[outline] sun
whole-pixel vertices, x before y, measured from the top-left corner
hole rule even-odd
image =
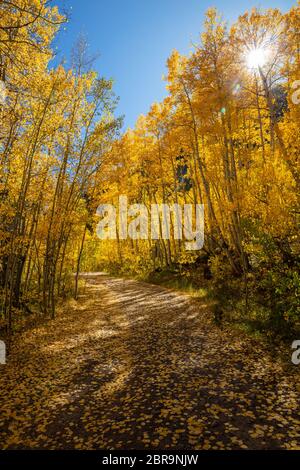
[[[267,60],[268,56],[268,51],[267,49],[263,47],[258,47],[260,48],[255,48],[248,51],[246,59],[248,68],[253,69],[258,69],[264,66]]]

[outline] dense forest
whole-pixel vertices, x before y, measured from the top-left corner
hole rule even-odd
[[[112,147],[104,168],[101,185],[105,192],[104,201],[115,201],[119,194],[127,194],[132,202],[142,201],[149,207],[151,203],[203,203],[205,208],[205,244],[200,252],[187,252],[181,240],[129,241],[104,242],[103,249],[98,252],[100,264],[116,271],[126,273],[130,270],[143,277],[154,271],[167,270],[182,284],[183,277],[190,286],[202,287],[204,279],[210,279],[209,290],[218,302],[216,313],[235,319],[240,316],[255,328],[284,336],[299,326],[299,143],[298,139],[299,105],[299,6],[284,15],[275,9],[262,12],[255,9],[242,15],[229,29],[215,9],[208,10],[200,43],[194,45],[194,52],[186,58],[174,50],[167,62],[168,71],[165,78],[170,95],[161,103],[154,103],[147,115],[140,117],[134,130],[127,131]],[[153,280],[162,281],[164,276],[150,276]]]
[[[120,125],[120,120],[114,119],[113,112],[116,102],[112,90],[112,82],[99,76],[90,69],[90,59],[87,55],[85,39],[81,37],[75,47],[72,59],[72,68],[67,69],[60,65],[55,68],[50,65],[54,55],[50,45],[59,28],[66,20],[57,10],[41,0],[29,0],[15,3],[5,0],[0,2],[1,19],[0,36],[0,75],[5,87],[6,98],[1,105],[1,174],[0,178],[1,208],[1,314],[9,333],[21,317],[37,310],[48,316],[54,317],[56,301],[70,289],[72,275],[80,254],[79,246],[90,223],[99,186],[99,176],[105,156]]]
[[[116,101],[112,81],[96,75],[83,36],[74,47],[70,68],[63,65],[54,66],[53,38],[67,20],[55,7],[42,0],[26,0],[15,2],[0,0],[1,23],[0,28],[1,127],[0,138],[0,209],[1,229],[0,274],[1,328],[10,333],[32,315],[54,318],[56,304],[70,295],[78,296],[80,270],[101,270],[144,278],[166,272],[199,287],[205,281],[222,308],[229,304],[230,311],[269,330],[285,333],[299,328],[300,303],[299,250],[299,195],[300,109],[299,105],[300,51],[300,11],[298,5],[285,14],[275,9],[247,12],[229,27],[215,9],[208,10],[199,40],[190,55],[182,56],[174,49],[167,62],[166,82],[169,94],[162,102],[153,104],[148,114],[139,118],[135,127],[120,135],[122,119],[115,116]],[[106,203],[118,204],[119,195],[127,195],[129,204],[203,204],[205,209],[205,243],[201,251],[186,251],[183,242],[172,237],[168,240],[123,240],[117,235],[116,240],[99,240],[96,231],[98,205]],[[255,55],[265,60],[251,60]]]
[[[178,464],[172,453],[175,448],[184,469],[191,450],[300,449],[299,419],[300,303],[299,185],[300,181],[300,3],[287,11],[249,9],[232,24],[228,25],[214,7],[208,9],[198,37],[187,56],[171,50],[165,69],[166,97],[137,119],[136,126],[125,130],[113,81],[96,72],[97,64],[89,50],[87,38],[80,34],[69,57],[62,59],[55,42],[70,19],[68,13],[61,13],[53,0],[0,0],[0,397],[0,450],[148,450],[169,450],[163,463]],[[179,233],[174,208],[190,207],[189,217],[184,217],[184,237]],[[194,227],[204,207],[204,243],[199,244]],[[112,1],[115,14],[122,18],[128,2]],[[153,206],[162,211],[153,233],[151,216]],[[118,455],[106,453],[103,463],[121,464]],[[0,460],[5,463],[16,454],[0,452]],[[125,463],[133,467],[138,458],[132,454]],[[101,465],[100,452],[92,456],[97,467]],[[115,33],[115,17],[110,17],[109,29]],[[78,17],[83,3],[74,1]],[[234,454],[235,464],[240,466],[242,456]],[[168,231],[162,214],[170,215]],[[92,11],[104,7],[94,0]],[[124,20],[125,35],[133,34]],[[159,451],[152,462],[161,462]],[[42,453],[35,453],[40,467]],[[127,217],[124,232],[123,206]],[[187,1],[179,7],[191,8]],[[191,232],[198,244],[187,236]],[[53,454],[61,462],[63,455]],[[111,224],[110,211],[115,217]]]

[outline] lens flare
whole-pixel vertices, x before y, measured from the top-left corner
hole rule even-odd
[[[268,52],[266,49],[261,47],[262,48],[256,48],[249,51],[247,55],[247,66],[251,69],[257,69],[264,66],[267,60]]]

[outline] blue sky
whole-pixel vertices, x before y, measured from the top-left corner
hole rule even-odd
[[[216,6],[223,14],[224,18],[231,22],[250,7],[255,6],[266,8],[279,8],[286,11],[297,1],[285,0],[264,0],[258,1],[242,0],[130,0],[54,0],[52,3],[70,12],[70,22],[66,26],[66,30],[60,32],[55,42],[58,47],[60,57],[64,56],[69,57],[72,47],[80,33],[84,33],[88,39],[91,53],[101,53],[95,63],[96,70],[103,76],[114,79],[115,83],[114,89],[120,100],[117,112],[125,115],[124,127],[133,127],[138,116],[142,113],[147,113],[151,104],[156,101],[160,101],[167,94],[162,77],[166,70],[165,63],[173,48],[178,49],[182,53],[188,53],[191,47],[191,41],[197,41],[201,29],[205,12],[209,6]]]

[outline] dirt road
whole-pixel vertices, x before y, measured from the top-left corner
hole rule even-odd
[[[0,366],[0,391],[1,395],[0,416],[0,447],[14,449],[100,449],[223,449],[300,448],[299,391],[280,366],[271,359],[267,351],[253,345],[253,341],[241,339],[214,326],[206,305],[161,287],[130,280],[116,279],[101,275],[88,275],[84,294],[53,321],[21,335],[7,364]]]

